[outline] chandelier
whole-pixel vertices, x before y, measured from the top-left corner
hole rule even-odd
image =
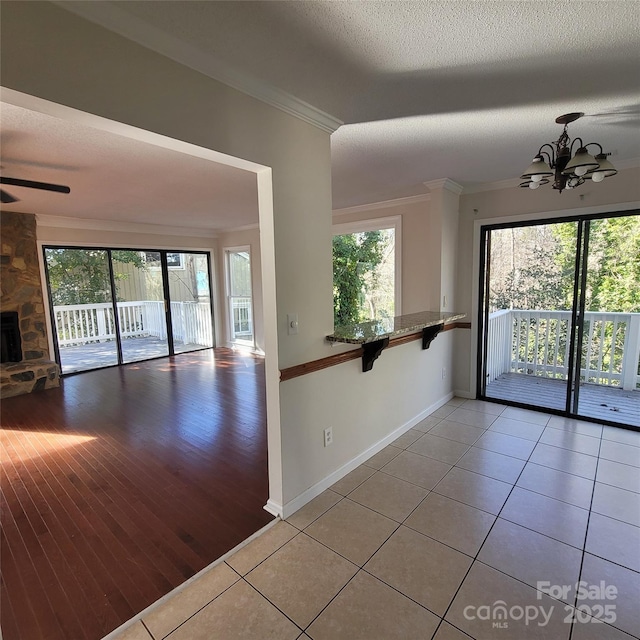
[[[568,124],[582,117],[585,113],[569,113],[556,118],[556,123],[564,125],[564,129],[558,140],[553,143],[547,143],[541,146],[536,156],[521,177],[524,181],[519,186],[523,188],[537,189],[540,185],[548,184],[553,176],[553,188],[561,192],[565,189],[571,189],[579,186],[589,179],[595,182],[601,182],[607,177],[615,176],[618,172],[609,161],[600,144],[593,142],[584,144],[581,138],[575,138],[572,143],[567,131]],[[590,146],[598,147],[599,151],[594,157],[587,151]],[[577,143],[578,147],[574,155],[573,150]]]

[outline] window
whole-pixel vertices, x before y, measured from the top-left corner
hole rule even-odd
[[[334,322],[336,326],[392,317],[400,314],[400,260],[401,216],[352,223],[333,225],[333,262]]]
[[[168,270],[183,270],[185,269],[183,257],[183,253],[173,252],[167,252],[166,254]],[[160,264],[156,261],[157,256],[157,252],[144,252],[143,259],[147,264],[150,269],[160,270]]]
[[[229,323],[229,336],[230,342],[248,346],[254,346],[251,269],[250,247],[245,247],[225,248],[227,279],[227,299]]]

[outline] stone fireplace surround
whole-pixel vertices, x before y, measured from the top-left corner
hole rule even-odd
[[[2,211],[0,215],[1,248],[0,261],[1,296],[0,307],[2,311],[14,311],[18,313],[22,353],[22,362],[3,362],[0,366],[0,397],[4,398],[59,386],[59,366],[49,358],[44,305],[37,251],[35,215]]]

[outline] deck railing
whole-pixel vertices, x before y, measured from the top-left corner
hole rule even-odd
[[[231,296],[232,320],[233,324],[232,331],[232,339],[251,339],[253,335],[252,310],[252,300],[250,297],[236,296]]]
[[[61,347],[114,340],[116,335],[113,307],[111,303],[95,303],[76,305],[62,305],[54,306],[54,312],[59,346]],[[167,339],[164,301],[146,301],[116,302],[121,338],[154,337],[163,340]],[[197,344],[205,346],[213,346],[211,314],[209,303],[185,302],[171,302],[171,315],[174,340],[189,344]]]
[[[515,373],[561,379],[566,379],[568,374],[571,315],[570,311],[526,310],[500,310],[489,315],[486,363],[488,384],[504,373]],[[585,327],[581,358],[581,380],[585,382],[622,388],[629,391],[640,387],[640,314],[586,312],[584,320]]]

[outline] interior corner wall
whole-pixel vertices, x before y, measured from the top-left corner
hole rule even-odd
[[[226,273],[224,249],[232,247],[250,246],[253,316],[255,344],[257,350],[264,352],[265,348],[264,336],[263,307],[263,295],[261,261],[260,232],[258,228],[246,230],[234,231],[219,234],[216,242],[217,246],[216,256],[217,270],[217,285],[220,303],[219,316],[221,328],[219,346],[228,342],[230,337],[229,316],[226,299]]]
[[[454,357],[455,365],[454,389],[470,397],[475,397],[476,389],[475,379],[477,315],[477,280],[480,236],[476,231],[483,222],[490,224],[499,220],[523,221],[554,217],[565,217],[582,213],[597,213],[629,210],[640,207],[640,169],[634,168],[621,170],[616,176],[597,184],[589,183],[577,189],[559,193],[549,187],[535,190],[523,189],[517,187],[487,191],[462,195],[460,199],[460,215],[458,248],[457,305],[461,311],[467,313],[472,325],[472,331],[458,337]]]

